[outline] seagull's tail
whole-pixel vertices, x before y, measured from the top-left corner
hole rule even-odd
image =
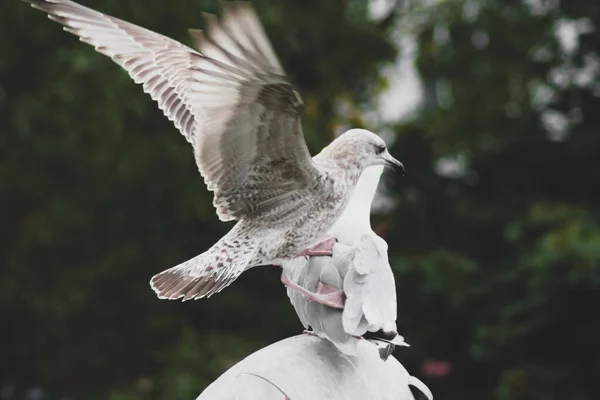
[[[238,224],[226,235],[207,251],[179,265],[166,270],[152,277],[150,284],[159,298],[172,300],[183,299],[183,301],[208,297],[220,291],[232,283],[242,273],[247,269],[255,265],[254,261],[261,242],[254,239],[255,235],[251,235]]]

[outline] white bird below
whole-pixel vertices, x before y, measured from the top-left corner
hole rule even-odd
[[[283,264],[282,282],[288,286],[287,293],[303,325],[315,334],[332,342],[339,350],[348,355],[355,355],[360,341],[367,338],[379,347],[382,358],[386,358],[393,348],[390,344],[408,346],[397,332],[396,323],[397,313],[395,281],[388,259],[386,242],[371,229],[370,220],[370,210],[383,167],[378,166],[368,168],[362,173],[346,209],[328,233],[340,240],[334,247],[332,257],[312,257],[308,260],[296,259]]]

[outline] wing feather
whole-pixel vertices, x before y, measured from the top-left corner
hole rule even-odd
[[[22,0],[49,14],[51,19],[63,25],[65,29],[115,61],[157,102],[159,107],[194,147],[196,162],[208,188],[215,192],[214,203],[220,219],[260,218],[276,209],[296,209],[309,206],[304,194],[319,177],[319,172],[313,163],[304,140],[299,113],[301,98],[289,83],[273,49],[252,6],[243,2],[224,2],[222,19],[206,14],[207,33],[192,31],[197,51],[167,37],[88,8],[69,0]]]
[[[355,334],[362,335],[367,330],[374,332],[381,329],[387,332],[396,332],[396,296],[394,276],[390,266],[387,254],[387,243],[372,231],[366,234],[361,235],[356,244],[356,256],[344,279],[344,291],[347,297],[345,305],[343,320],[344,329]],[[366,319],[368,326],[359,327],[360,323]]]

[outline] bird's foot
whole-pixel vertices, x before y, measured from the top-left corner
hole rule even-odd
[[[314,293],[300,286],[293,282],[282,271],[281,280],[284,285],[293,289],[309,300],[332,308],[340,309],[344,309],[344,291],[328,284],[319,283],[317,289],[317,293]]]
[[[337,239],[334,237],[328,237],[302,250],[296,254],[294,258],[302,257],[317,256],[332,256],[333,252],[333,248],[337,242]]]
[[[333,308],[342,309],[344,308],[345,296],[343,290],[337,288],[331,285],[319,282],[318,285],[316,294],[319,299],[318,303],[326,305]]]

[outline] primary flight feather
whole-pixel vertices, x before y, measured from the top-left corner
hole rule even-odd
[[[214,191],[214,205],[219,218],[224,221],[239,220],[233,229],[206,252],[184,263],[155,275],[150,284],[160,298],[188,300],[212,295],[227,286],[243,272],[251,267],[270,264],[280,265],[298,255],[331,254],[332,240],[325,239],[308,248],[328,230],[341,214],[363,169],[371,165],[403,166],[389,154],[382,139],[369,131],[354,129],[340,136],[316,157],[311,158],[303,136],[299,111],[302,101],[299,95],[290,85],[254,10],[248,2],[223,2],[222,19],[206,14],[207,33],[193,31],[197,50],[156,33],[85,7],[69,0],[22,0],[49,14],[51,19],[64,25],[67,30],[119,64],[158,104],[160,108],[193,146],[196,162],[209,190]]]

